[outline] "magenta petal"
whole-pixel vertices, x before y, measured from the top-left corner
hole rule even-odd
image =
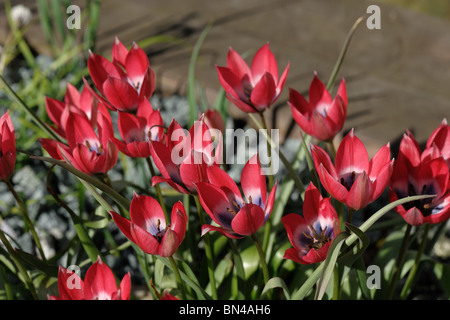
[[[226,194],[228,198],[234,198],[237,202],[243,203],[242,195],[239,189],[233,179],[222,169],[218,166],[211,166],[207,168],[207,173],[209,182],[213,185],[220,188]]]
[[[155,237],[145,230],[138,226],[132,223],[131,226],[131,233],[134,239],[137,246],[142,249],[145,253],[155,255],[159,254],[160,247],[160,243],[157,241]]]
[[[147,72],[147,68],[148,68],[150,64],[147,56],[145,52],[134,42],[126,58],[125,65],[125,70],[126,68],[128,78],[136,85],[140,82],[142,85],[142,80],[144,76]]]
[[[172,209],[171,216],[171,228],[178,236],[178,238],[182,240],[184,238],[187,226],[187,215],[186,213],[185,208],[182,202],[178,201],[174,205]]]
[[[129,271],[122,279],[121,284],[120,282],[119,288],[120,300],[130,300],[131,286],[131,277]]]
[[[176,232],[169,228],[165,233],[159,247],[159,251],[158,254],[162,257],[167,257],[171,256],[175,253],[178,248],[180,244],[182,239],[179,238]]]
[[[198,195],[203,208],[213,221],[219,225],[227,229],[231,229],[231,222],[234,218],[234,214],[228,210],[232,208],[232,202],[222,190],[217,186],[207,183],[200,183],[196,184]]]
[[[347,206],[355,210],[358,210],[367,206],[371,200],[372,186],[371,182],[365,171],[361,174],[360,174],[352,186],[348,194],[346,201]]]
[[[90,75],[97,89],[103,93],[102,88],[103,90],[103,84],[107,79],[109,77],[113,77],[119,79],[123,79],[124,73],[120,71],[118,67],[111,62],[105,58],[99,55],[90,52],[88,60],[88,67]]]
[[[130,241],[135,242],[135,241],[131,232],[131,221],[123,217],[117,213],[112,211],[111,210],[110,214],[113,219],[113,220],[121,231]]]
[[[319,177],[324,187],[330,194],[332,196],[339,201],[345,203],[348,194],[348,190],[339,182],[331,176],[329,172],[325,169],[325,168],[322,163],[318,171]]]
[[[315,186],[312,182],[310,182],[305,192],[303,207],[303,215],[306,221],[306,225],[310,223],[316,219],[320,211],[320,204],[322,197],[319,190]]]
[[[309,252],[302,257],[304,264],[310,264],[320,262],[326,259],[331,243],[331,241],[326,243],[318,250],[313,249],[309,250]]]
[[[247,202],[251,198],[251,202],[260,206],[263,207],[266,205],[267,193],[266,178],[262,170],[258,154],[256,154],[247,162],[242,171],[241,180],[241,185]]]
[[[227,54],[227,66],[231,72],[232,71],[236,76],[239,83],[245,77],[251,77],[251,71],[248,65],[238,53],[230,47]],[[250,81],[252,81],[251,78]]]
[[[276,97],[275,95],[276,91],[276,85],[275,81],[273,77],[270,73],[266,72],[262,76],[253,89],[251,94],[250,99],[253,105],[256,109],[261,111],[268,107],[272,104]]]
[[[85,286],[85,298],[89,300],[98,299],[105,300],[110,299],[113,293],[117,291],[117,287],[114,275],[110,268],[104,263],[102,261],[99,257],[96,263],[95,263],[89,268],[87,272],[84,280]]]
[[[226,229],[222,228],[207,224],[204,225],[202,225],[202,229],[201,236],[203,236],[207,233],[212,231],[216,231],[229,238],[236,239],[240,239],[244,237],[236,234],[231,230]]]
[[[121,67],[125,67],[125,64],[126,58],[128,54],[128,50],[116,36],[112,47],[112,53],[111,51],[112,57],[112,62],[114,63],[118,63]]]
[[[128,83],[120,79],[110,77],[104,82],[103,87],[104,95],[108,100],[117,110],[122,111],[127,111],[127,112],[136,110],[138,103],[138,95],[136,90]]]
[[[353,172],[359,173],[363,171],[368,172],[369,168],[369,157],[366,149],[364,145],[361,140],[354,135],[353,128],[344,138],[341,142],[338,148],[336,155],[335,165],[336,171],[339,176]]]
[[[252,61],[251,70],[253,78],[255,82],[261,77],[262,77],[265,72],[268,72],[273,78],[278,80],[279,75],[277,63],[275,58],[269,47],[269,44],[267,43],[260,48],[256,53]]]
[[[265,215],[263,210],[260,206],[256,205],[249,204],[245,204],[237,214],[234,218],[231,223],[232,228],[236,233],[244,236],[249,235],[256,233],[259,229],[265,222]]]
[[[313,80],[311,83],[309,90],[309,102],[312,106],[316,106],[322,103],[331,104],[332,100],[331,96],[323,82],[319,80],[319,79],[316,73]]]
[[[320,167],[323,166],[326,171],[336,180],[338,179],[335,168],[327,152],[320,147],[313,144],[310,144],[311,154],[313,158],[314,163],[316,170],[319,174],[320,176]]]
[[[158,201],[150,196],[144,195],[139,195],[136,193],[134,193],[133,198],[130,205],[130,214],[131,222],[137,225],[146,230],[149,230],[149,226],[156,225],[157,220],[164,221],[165,226],[165,216],[163,211]]]

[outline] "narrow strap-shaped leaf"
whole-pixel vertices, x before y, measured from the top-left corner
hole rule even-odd
[[[180,269],[180,275],[185,284],[192,288],[197,294],[200,300],[212,300],[211,296],[202,288],[199,285],[183,272]],[[172,270],[172,267],[169,261],[165,258],[159,257],[161,256],[155,256],[159,259],[168,267]]]
[[[320,277],[316,291],[315,299],[321,300],[324,295],[330,279],[333,273],[333,270],[336,266],[337,259],[339,255],[342,246],[345,240],[348,235],[349,234],[345,232],[341,232],[333,241],[328,252],[325,262],[321,277]]]
[[[78,170],[69,164],[63,161],[51,158],[38,156],[31,156],[31,158],[48,162],[59,166],[65,169],[81,179],[94,186],[102,191],[118,204],[122,206],[125,209],[129,211],[130,201],[121,195],[115,190],[99,180],[93,177],[92,177],[85,173]]]
[[[195,69],[200,49],[206,37],[212,26],[211,21],[205,28],[198,39],[194,47],[191,57],[188,70],[188,81],[187,96],[189,104],[189,121],[190,125],[193,125],[198,116],[197,104],[195,90],[196,83],[195,80]]]
[[[283,289],[283,292],[287,300],[290,300],[290,295],[289,290],[286,284],[282,278],[278,277],[276,277],[269,279],[269,280],[266,284],[261,294],[261,297],[263,297],[271,290],[276,288],[280,288]]]

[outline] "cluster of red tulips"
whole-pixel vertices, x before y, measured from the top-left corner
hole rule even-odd
[[[257,236],[259,230],[269,224],[277,195],[278,182],[263,170],[257,153],[251,156],[243,168],[239,183],[235,182],[222,165],[223,143],[215,133],[224,131],[223,119],[217,111],[210,110],[202,115],[187,132],[174,117],[170,124],[164,123],[159,110],[153,109],[150,99],[155,89],[155,76],[145,52],[135,43],[129,49],[116,39],[112,47],[111,61],[90,51],[88,61],[90,79],[85,79],[82,91],[69,84],[63,101],[46,97],[46,108],[55,137],[39,139],[42,146],[52,158],[64,163],[89,176],[102,177],[115,167],[120,153],[128,157],[146,159],[153,170],[151,182],[155,197],[134,192],[128,211],[110,210],[110,217],[124,235],[146,254],[169,258],[179,286],[176,297],[166,293],[161,299],[187,298],[174,256],[188,232],[200,232],[205,243],[204,248],[210,267],[213,260],[209,235],[214,231],[234,241],[251,236],[256,246],[260,245]],[[410,131],[404,133],[397,158],[392,158],[390,143],[385,144],[371,159],[363,143],[353,129],[341,139],[336,150],[333,142],[343,129],[347,114],[347,93],[345,80],[340,81],[335,97],[315,73],[306,98],[295,89],[289,89],[289,104],[293,118],[304,134],[314,139],[307,147],[313,166],[313,172],[298,204],[302,214],[285,212],[281,220],[291,245],[285,252],[284,257],[300,264],[315,264],[326,260],[333,243],[352,221],[353,214],[379,199],[387,189],[390,203],[408,197],[425,196],[419,199],[396,205],[395,210],[410,226],[444,223],[450,216],[449,168],[450,164],[450,128],[445,119],[431,134],[423,151]],[[289,64],[280,76],[277,61],[266,43],[256,52],[250,66],[234,49],[229,49],[225,67],[217,66],[218,79],[229,101],[245,113],[261,115],[273,105],[284,89],[289,71]],[[126,274],[118,288],[112,272],[100,258],[88,271],[83,281],[60,266],[58,278],[59,296],[48,296],[49,299],[130,299],[132,276]],[[14,130],[8,112],[0,119],[0,178],[8,182],[14,170],[16,155]],[[208,213],[200,230],[189,229],[189,216],[183,202],[178,201],[169,208],[161,189],[163,183],[177,193],[192,196],[197,202],[199,211]],[[265,283],[270,279],[262,250],[258,246]],[[217,298],[216,288],[211,288],[212,296]],[[117,123],[112,120],[112,114],[116,115]]]

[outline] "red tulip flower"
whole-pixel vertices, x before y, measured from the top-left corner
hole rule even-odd
[[[116,164],[118,156],[118,147],[113,143],[112,139],[114,135],[111,119],[106,117],[102,114],[98,114],[97,129],[98,134],[92,127],[90,123],[86,118],[79,115],[71,113],[68,118],[66,126],[66,130],[68,145],[57,142],[59,157],[65,160],[79,170],[90,175],[105,173],[112,169]]]
[[[131,282],[129,272],[122,279],[118,289],[114,275],[110,268],[98,257],[98,259],[87,271],[84,281],[74,272],[59,266],[58,277],[58,284],[59,296],[48,296],[48,300],[130,300]]]
[[[145,253],[165,257],[172,256],[176,251],[184,238],[187,225],[187,216],[183,204],[179,201],[174,205],[171,214],[171,223],[166,222],[164,213],[160,205],[156,200],[149,196],[139,195],[135,193],[131,202],[130,209],[130,215],[131,221],[114,212],[109,212],[116,224],[126,237],[142,249]]]
[[[440,125],[433,131],[428,140],[426,145],[427,149],[423,152],[427,152],[432,149],[432,146],[435,145],[446,161],[450,169],[450,127],[448,124],[446,119],[443,119]]]
[[[370,161],[368,154],[362,142],[354,134],[353,128],[344,138],[339,145],[336,156],[334,166],[327,152],[318,146],[311,145],[311,151],[314,161],[315,167],[317,171],[321,182],[330,195],[339,201],[346,204],[350,209],[357,210],[364,208],[370,203],[377,199],[383,193],[387,186],[392,172],[393,160],[390,159],[390,145],[387,144],[378,151]]]
[[[221,114],[218,110],[214,109],[207,109],[204,115],[204,120],[207,125],[210,129],[214,129],[219,131],[222,135],[225,131],[225,125],[224,120]]]
[[[304,132],[322,141],[331,141],[337,133],[341,131],[345,122],[347,114],[347,96],[345,82],[343,79],[340,83],[336,97],[333,100],[326,87],[315,74],[314,78],[310,86],[309,93],[309,102],[298,92],[293,89],[290,90],[288,105],[290,106],[293,117],[296,122]]]
[[[76,113],[88,119],[92,127],[96,129],[97,119],[97,113],[99,112],[107,115],[108,111],[104,104],[98,101],[87,87],[85,87],[79,92],[73,85],[68,84],[65,96],[63,102],[49,97],[45,97],[45,105],[47,113],[51,121],[55,124],[54,131],[62,137],[66,139],[66,132],[65,134],[67,120],[70,112],[72,113]]]
[[[208,167],[207,171],[209,183],[201,182],[196,184],[200,202],[205,210],[211,218],[218,226],[212,225],[202,225],[202,235],[211,231],[217,231],[229,238],[241,238],[256,233],[265,223],[271,214],[276,193],[277,183],[271,190],[269,196],[267,196],[266,178],[262,170],[258,156],[254,155],[246,164],[243,169],[241,179],[241,186],[243,191],[244,197],[242,195],[238,187],[231,177],[219,167],[215,166]]]
[[[13,125],[8,110],[0,119],[0,179],[5,181],[9,180],[13,173],[15,168],[16,156],[16,150],[15,133]]]
[[[389,195],[390,201],[394,201],[400,198],[417,195],[436,195],[435,197],[406,203],[398,206],[395,209],[405,220],[408,223],[412,225],[421,225],[425,223],[433,224],[446,221],[450,216],[450,198],[449,169],[441,153],[435,144],[421,152],[420,148],[412,133],[408,131],[403,137],[399,149],[399,154],[395,162],[392,176],[390,182]]]
[[[227,59],[227,67],[222,67],[216,66],[220,83],[224,89],[229,100],[240,109],[245,112],[252,113],[261,112],[270,107],[278,98],[285,84],[289,68],[289,63],[279,79],[278,66],[273,54],[269,48],[269,44],[266,44],[258,50],[253,59],[250,68],[239,54],[231,48],[229,48]]]
[[[152,157],[156,165],[162,176],[156,176],[152,178],[152,186],[164,182],[180,193],[191,194],[196,193],[195,183],[207,180],[206,168],[210,166],[216,166],[221,163],[222,151],[221,141],[215,149],[212,136],[212,132],[202,119],[195,122],[187,134],[175,119],[173,119],[167,131],[166,138],[166,143],[155,141],[151,143],[151,151]]]
[[[136,115],[131,114],[131,113],[119,112],[118,117],[118,128],[123,141],[115,138],[113,140],[121,152],[131,157],[137,157],[146,158],[151,156],[150,145],[152,141],[163,141],[164,137],[164,124],[161,116],[159,110],[154,110],[148,100],[142,100],[139,105]]]
[[[150,98],[155,88],[154,73],[150,66],[148,58],[144,51],[134,42],[130,50],[127,50],[123,44],[116,38],[112,50],[112,62],[99,55],[90,52],[88,60],[88,69],[95,86],[102,96],[94,93],[100,101],[104,101],[111,110],[116,111],[135,112],[141,100]]]
[[[331,244],[333,240],[340,232],[339,219],[336,211],[331,203],[331,198],[322,198],[319,190],[311,183],[310,183],[305,193],[303,208],[303,217],[293,212],[282,217],[282,222],[286,230],[289,239],[294,248],[287,249],[283,258],[292,260],[301,264],[310,264],[323,261],[326,257]]]

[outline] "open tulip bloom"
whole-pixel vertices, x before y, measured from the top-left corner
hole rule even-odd
[[[99,95],[93,89],[92,91],[99,100],[104,102],[106,106],[115,111],[135,112],[141,100],[150,98],[155,88],[154,73],[150,66],[148,58],[145,52],[134,42],[130,50],[129,50],[116,38],[112,48],[112,62],[99,55],[90,52],[88,60],[88,69],[95,86],[101,94]],[[86,80],[85,84],[89,87]]]
[[[202,119],[196,121],[187,134],[184,131],[177,121],[173,119],[167,131],[166,138],[166,142],[156,141],[152,142],[150,148],[152,157],[156,165],[162,176],[158,176],[152,177],[152,186],[165,182],[175,190],[181,193],[190,194],[196,193],[195,184],[202,181],[207,181],[206,168],[219,165],[222,160],[222,146],[220,141],[215,149],[212,136],[213,133]]]
[[[433,145],[438,149],[440,153],[446,161],[450,169],[450,127],[448,124],[446,119],[443,119],[441,123],[432,133],[427,141],[425,153],[428,150],[432,150]]]
[[[67,145],[48,139],[41,139],[41,143],[51,156],[57,159],[63,159],[79,170],[89,175],[102,174],[106,173],[114,167],[118,158],[118,147],[113,143],[114,131],[113,133],[112,123],[110,118],[100,113],[98,114],[97,131],[92,128],[90,121],[77,113],[70,113],[66,125]]]
[[[374,156],[370,161],[367,151],[360,139],[355,136],[353,129],[344,137],[338,148],[334,164],[325,150],[318,146],[311,144],[311,151],[315,166],[321,182],[330,195],[339,201],[345,204],[354,211],[364,208],[370,203],[377,199],[383,193],[387,186],[392,172],[392,168],[394,160],[390,158],[390,147],[389,143],[383,146]]]
[[[48,296],[48,300],[130,300],[131,286],[131,280],[130,273],[127,273],[122,279],[118,289],[115,277],[111,269],[98,257],[97,261],[87,270],[84,281],[74,272],[60,266],[58,272],[58,284],[59,296]]]
[[[174,254],[183,240],[185,235],[187,224],[187,217],[185,209],[181,202],[175,203],[172,210],[170,223],[166,221],[164,213],[160,205],[154,198],[144,195],[139,195],[135,193],[131,202],[130,209],[130,221],[117,213],[112,211],[110,213],[114,221],[126,237],[140,248],[147,254],[158,255],[162,257],[169,257]]]
[[[227,173],[219,167],[213,166],[207,168],[208,178],[209,182],[200,182],[196,184],[200,201],[203,207],[210,217],[218,225],[202,225],[202,235],[211,231],[218,231],[227,237],[232,238],[241,238],[255,233],[264,225],[271,214],[276,193],[277,183],[271,190],[269,196],[267,196],[266,178],[262,171],[257,153],[247,162],[243,169],[241,177],[241,186],[243,191],[244,197],[242,195],[237,185]]]
[[[121,140],[114,138],[113,141],[120,151],[130,157],[147,158],[151,156],[150,145],[152,141],[163,141],[164,137],[164,124],[159,110],[154,110],[148,100],[142,100],[139,104],[136,115],[124,112],[118,112],[118,129],[123,140]]]
[[[303,217],[293,212],[282,217],[282,222],[286,230],[289,239],[294,248],[287,249],[283,258],[292,260],[302,264],[307,264],[316,263],[325,260],[331,244],[333,240],[340,232],[339,219],[336,211],[331,203],[331,198],[323,198],[317,188],[311,182],[305,193],[303,208]]]
[[[218,74],[219,80],[226,93],[228,99],[241,110],[248,113],[252,113],[261,112],[270,107],[278,98],[281,92],[284,87],[289,69],[289,64],[283,72],[280,79],[276,60],[273,54],[269,48],[269,44],[264,44],[256,53],[253,59],[250,67],[236,51],[230,48],[227,56],[227,67],[222,67],[216,66]]]
[[[309,102],[297,91],[290,88],[288,105],[290,106],[293,117],[296,122],[304,132],[322,141],[331,141],[337,133],[341,131],[345,123],[347,112],[347,96],[345,82],[343,79],[339,86],[336,97],[333,100],[325,85],[319,79],[316,73],[309,89]]]
[[[450,216],[450,209],[449,168],[446,162],[437,146],[433,145],[421,152],[420,148],[412,133],[408,131],[403,137],[400,146],[398,158],[396,159],[390,183],[389,195],[391,202],[407,196],[422,195],[436,195],[434,197],[407,203],[396,207],[396,211],[404,218],[406,222],[412,225],[421,225],[425,223],[433,224],[446,221]]]
[[[46,96],[45,103],[46,111],[50,119],[54,124],[53,130],[61,137],[66,138],[66,124],[70,113],[76,113],[89,120],[91,125],[95,130],[97,123],[97,117],[98,111],[106,116],[109,116],[106,106],[95,98],[90,89],[85,86],[80,93],[73,85],[72,86],[69,82],[63,102]]]

